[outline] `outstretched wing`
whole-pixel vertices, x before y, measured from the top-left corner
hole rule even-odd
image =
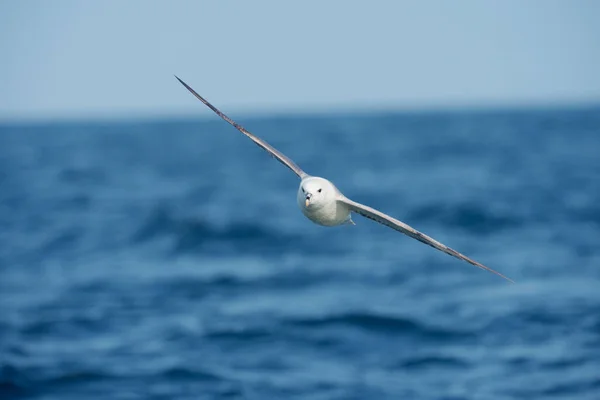
[[[375,209],[353,201],[344,196],[337,200],[347,205],[352,211],[405,234],[417,240],[443,252],[485,270],[495,274],[513,283],[513,281],[500,273],[475,261],[422,233],[416,230],[410,226]]]
[[[183,81],[179,77],[175,76],[178,81],[190,91],[193,95],[207,106],[225,121],[232,125],[242,133],[248,137],[258,145],[269,153],[280,162],[291,170],[301,178],[303,178],[308,175],[296,164],[289,158],[270,145],[265,141],[254,135],[238,124],[202,97]]]

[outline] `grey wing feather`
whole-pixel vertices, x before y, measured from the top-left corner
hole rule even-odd
[[[179,77],[175,76],[178,81],[185,87],[198,99],[207,106],[220,117],[227,122],[232,125],[242,133],[248,137],[258,145],[269,153],[280,162],[291,170],[301,178],[303,178],[308,175],[296,164],[289,158],[270,145],[265,141],[254,135],[226,115],[202,97],[183,81]]]
[[[350,210],[372,220],[387,226],[434,248],[459,259],[467,262],[475,266],[497,275],[507,280],[512,283],[514,283],[511,279],[492,269],[480,263],[473,260],[426,235],[416,230],[410,226],[375,209],[353,201],[343,196],[337,200],[349,206]]]

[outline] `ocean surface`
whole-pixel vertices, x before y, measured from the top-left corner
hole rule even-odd
[[[349,197],[384,211],[517,281],[515,285],[357,215],[356,226],[329,228],[314,225],[299,212],[295,198],[299,180],[231,126],[205,111],[198,119],[0,124],[0,399],[11,399],[564,399],[600,399],[600,108],[519,110],[296,115],[266,117],[234,116],[247,128],[290,156],[308,173],[329,178]]]

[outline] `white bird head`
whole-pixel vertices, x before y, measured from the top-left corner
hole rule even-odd
[[[335,187],[328,180],[317,177],[311,177],[303,180],[300,185],[298,192],[298,203],[308,209],[318,209],[324,206],[327,202],[332,201],[335,197]]]

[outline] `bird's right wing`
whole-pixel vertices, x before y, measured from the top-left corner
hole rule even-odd
[[[232,125],[242,133],[248,137],[257,144],[257,145],[265,150],[280,162],[291,170],[302,179],[307,175],[300,167],[289,158],[270,145],[265,141],[254,135],[223,113],[202,97],[183,81],[179,77],[175,76],[180,83],[184,86],[198,99],[207,106],[225,121]]]
[[[420,232],[408,225],[382,212],[351,200],[342,195],[337,200],[348,206],[350,210],[361,215],[391,228],[445,253],[485,270],[497,275],[513,283],[513,281],[500,273],[456,251],[428,236]]]

